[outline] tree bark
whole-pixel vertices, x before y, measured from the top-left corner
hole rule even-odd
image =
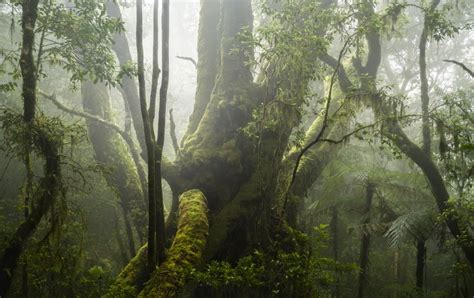
[[[203,193],[196,189],[185,192],[179,197],[179,212],[176,236],[164,262],[155,270],[151,274],[150,280],[148,279],[147,266],[147,259],[146,255],[147,251],[146,245],[140,249],[138,253],[119,275],[114,282],[109,291],[108,296],[123,296],[122,289],[128,289],[127,297],[135,297],[138,295],[141,297],[174,297],[186,282],[187,273],[199,263],[207,241],[208,231],[209,226],[208,219],[208,212],[206,199]]]
[[[422,125],[423,147],[425,154],[431,157],[431,135],[429,111],[429,106],[430,100],[428,92],[428,80],[427,76],[426,53],[426,47],[428,38],[429,26],[429,21],[425,13],[424,19],[424,23],[419,45],[419,58],[420,80],[422,115]],[[440,2],[440,0],[433,0],[428,13],[432,13],[436,8]]]
[[[425,240],[417,240],[417,244],[416,246],[417,250],[416,263],[416,289],[422,293],[424,285],[424,277],[425,273],[424,271],[426,259],[426,251]]]
[[[27,241],[35,231],[42,218],[50,209],[59,193],[61,174],[60,157],[59,153],[61,145],[60,141],[52,139],[41,123],[35,121],[37,72],[35,62],[33,56],[33,52],[35,41],[35,29],[37,17],[38,5],[39,0],[25,0],[21,2],[22,8],[22,36],[23,40],[20,58],[20,66],[23,80],[22,93],[24,107],[23,116],[23,120],[28,130],[25,150],[30,153],[35,148],[45,160],[44,171],[44,177],[41,179],[39,187],[42,191],[37,197],[35,206],[28,215],[24,222],[20,225],[12,236],[8,241],[6,246],[0,257],[0,296],[5,296],[10,288],[13,276],[21,254]]]
[[[166,112],[169,75],[169,0],[163,0],[162,4],[163,8],[162,19],[162,72],[163,70],[160,92],[159,109],[157,135],[155,155],[156,153],[156,174],[156,194],[157,198],[156,215],[156,235],[157,259],[159,265],[164,261],[165,255],[165,248],[166,236],[164,212],[163,200],[162,177],[162,171],[161,167],[165,136]],[[158,1],[156,1],[156,5],[158,5]],[[158,38],[158,34],[156,34],[156,38]],[[157,47],[155,50],[158,51]]]
[[[133,125],[139,144],[144,156],[146,155],[146,148],[143,123],[141,116],[139,93],[138,92],[136,82],[134,77],[124,76],[122,80],[122,87],[120,90],[128,104],[130,111]],[[128,41],[124,31],[120,34],[118,33],[114,35],[114,43],[112,48],[116,54],[121,67],[125,65],[133,62]],[[107,12],[109,16],[122,19],[120,9],[116,1],[107,1]]]
[[[183,140],[183,145],[188,136],[194,133],[205,111],[215,84],[217,72],[219,46],[220,40],[219,24],[220,14],[220,0],[201,0],[201,7],[199,20],[198,44],[197,83],[194,106],[193,112],[190,117],[187,130]]]
[[[201,261],[202,253],[206,245],[209,226],[207,212],[208,214],[206,198],[203,193],[198,190],[191,190],[182,194],[179,199],[180,203],[177,233],[166,259],[154,272],[139,297],[175,297],[180,289],[184,286],[189,270],[195,267]]]

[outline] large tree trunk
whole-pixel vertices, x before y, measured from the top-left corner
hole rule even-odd
[[[168,253],[165,261],[155,270],[151,274],[150,279],[147,270],[147,250],[146,245],[140,249],[138,253],[119,275],[112,286],[109,292],[109,296],[125,296],[135,297],[138,295],[142,297],[174,297],[186,282],[187,274],[190,269],[195,268],[200,261],[207,241],[208,231],[209,226],[208,221],[208,212],[206,199],[203,193],[198,190],[191,190],[182,194],[179,199],[179,209],[178,226],[175,238]],[[126,293],[121,292],[125,289]]]
[[[207,105],[210,100],[212,91],[214,87],[216,79],[219,56],[218,55],[221,36],[219,30],[220,4],[220,0],[201,0],[201,5],[198,38],[197,85],[193,112],[190,116],[187,131],[183,138],[183,142],[190,135],[194,133],[206,109]]]
[[[128,246],[131,256],[135,255],[135,249],[136,247],[131,222],[133,222],[137,231],[140,241],[144,242],[146,225],[144,197],[138,172],[133,159],[130,154],[127,146],[117,132],[94,121],[86,118],[86,122],[90,138],[94,152],[95,159],[100,163],[111,167],[111,171],[106,177],[107,182],[112,189],[117,191],[120,201],[120,205],[122,209],[128,240]],[[81,88],[84,111],[92,115],[96,116],[109,122],[113,122],[109,92],[106,86],[101,84],[94,84],[89,81],[84,81]]]
[[[251,49],[240,44],[236,35],[245,27],[252,28],[252,13],[250,1],[238,1],[226,0],[222,2],[220,29],[222,33],[217,79],[207,107],[194,133],[188,137],[184,144],[181,157],[177,162],[182,176],[189,181],[189,188],[199,188],[206,194],[211,212],[221,209],[235,195],[243,181],[250,176],[253,167],[252,158],[252,143],[239,131],[247,124],[256,101],[254,91],[250,69],[246,63],[251,57]],[[201,67],[197,72],[206,71]],[[211,5],[208,9],[214,9]]]

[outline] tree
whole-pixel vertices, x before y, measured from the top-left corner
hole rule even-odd
[[[36,92],[37,74],[35,61],[33,55],[33,50],[35,39],[35,30],[37,18],[38,5],[38,1],[23,1],[21,4],[23,12],[22,15],[22,27],[23,37],[20,64],[23,81],[23,112],[24,132],[23,149],[28,154],[34,150],[38,151],[45,160],[44,172],[44,177],[41,182],[41,191],[35,198],[36,206],[28,215],[25,220],[17,229],[9,241],[0,258],[0,295],[4,296],[10,287],[14,271],[17,266],[20,255],[28,238],[32,235],[42,218],[48,211],[54,202],[60,191],[60,177],[61,177],[59,152],[61,144],[61,140],[56,140],[48,133],[47,128],[38,123],[35,114],[37,99]]]
[[[449,183],[465,186],[461,171],[442,157],[437,161],[431,142],[436,142],[431,131],[432,119],[436,119],[440,143],[444,153],[461,156],[469,138],[451,127],[446,132],[447,120],[430,112],[429,80],[425,51],[430,37],[440,40],[459,31],[437,8],[437,1],[430,8],[404,3],[389,4],[381,9],[372,0],[363,0],[343,5],[333,1],[264,1],[259,15],[255,14],[250,0],[201,0],[198,43],[197,84],[193,112],[180,145],[175,140],[176,158],[173,162],[163,156],[169,72],[169,0],[162,1],[162,70],[158,62],[158,0],[153,3],[153,60],[149,100],[145,82],[143,1],[136,1],[137,80],[127,71],[133,58],[118,20],[108,22],[104,5],[84,0],[84,9],[94,17],[85,19],[81,27],[85,40],[69,35],[57,25],[51,24],[51,30],[64,46],[51,49],[42,46],[43,37],[38,44],[39,57],[66,58],[61,66],[72,73],[73,82],[81,83],[84,112],[71,110],[58,102],[55,96],[40,92],[62,109],[86,119],[97,160],[116,166],[107,179],[120,193],[128,239],[129,253],[133,255],[139,239],[141,247],[110,288],[109,296],[170,296],[185,290],[190,295],[211,296],[218,281],[211,280],[213,270],[241,282],[238,273],[250,276],[250,288],[240,288],[232,295],[281,295],[310,294],[315,286],[308,277],[315,267],[323,278],[331,269],[339,277],[339,264],[312,255],[311,242],[300,232],[308,221],[303,212],[307,193],[326,199],[330,195],[320,188],[311,188],[323,175],[327,167],[340,159],[339,151],[355,137],[390,148],[396,157],[406,156],[417,165],[426,179],[442,217],[472,266],[474,255],[469,219],[462,208],[453,208],[450,202]],[[415,74],[409,73],[399,83],[384,38],[394,32],[399,15],[408,7],[420,9],[425,18],[419,46],[421,116],[405,113],[405,102],[381,82],[380,78],[388,78],[397,85],[395,93],[405,93],[409,98],[418,85],[410,83]],[[364,218],[360,254],[359,297],[369,290],[367,279],[369,251],[382,242],[370,228],[378,223],[376,216],[391,216],[390,220],[380,221],[386,227],[396,216],[381,194],[388,188],[378,181],[384,174],[362,174],[368,178],[364,190]],[[110,115],[110,98],[105,84],[120,85],[126,117],[124,125],[116,125]],[[21,60],[24,80],[25,114],[35,113],[29,105],[37,99],[28,97],[33,79],[27,75],[33,71]],[[421,287],[426,247],[425,237],[418,239],[417,286]],[[412,125],[411,119],[421,119],[422,147],[404,132],[404,125]],[[162,178],[170,185],[173,199],[170,213],[165,223]],[[75,18],[81,20],[81,11],[75,8],[70,11],[57,10],[54,16],[69,25]],[[334,254],[339,260],[338,227],[339,213],[333,211]],[[132,216],[133,210],[148,207],[148,238],[144,245],[144,216]],[[120,76],[115,77],[115,57],[103,45],[110,45],[113,37],[115,52],[121,66]],[[122,17],[117,4],[109,3],[107,12],[113,19]],[[135,142],[139,144],[147,169],[142,172],[140,156],[135,148]],[[156,103],[159,92],[158,125],[155,129]],[[95,30],[97,24],[106,24],[107,30]],[[48,192],[54,184],[39,187]],[[139,233],[134,237],[132,222]],[[146,195],[145,204],[138,198]],[[196,273],[203,262],[204,270]],[[47,32],[42,25],[39,34]],[[360,216],[351,219],[360,222]]]

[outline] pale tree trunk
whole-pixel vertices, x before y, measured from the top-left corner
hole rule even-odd
[[[371,209],[372,203],[375,187],[371,182],[367,182],[366,189],[366,199],[364,211],[363,215],[365,218],[362,223],[363,225],[361,241],[359,267],[360,267],[358,287],[358,298],[363,298],[367,290],[368,276],[368,271],[370,246],[371,236],[370,230],[368,226],[371,222]]]
[[[111,167],[111,172],[105,177],[108,184],[113,190],[117,191],[120,201],[120,205],[123,213],[125,228],[128,240],[128,248],[131,256],[134,256],[136,247],[135,243],[132,223],[133,223],[139,237],[140,242],[144,242],[146,225],[145,216],[145,205],[143,199],[143,192],[141,188],[141,184],[137,169],[127,146],[117,132],[94,121],[86,118],[86,122],[90,138],[94,152],[95,159],[100,163]],[[109,122],[113,122],[109,92],[106,86],[101,84],[94,84],[89,81],[84,81],[81,88],[83,106],[86,113],[96,116]]]

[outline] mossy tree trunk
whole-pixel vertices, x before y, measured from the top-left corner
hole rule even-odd
[[[184,141],[188,135],[192,135],[195,131],[205,111],[215,84],[217,72],[217,68],[219,56],[219,47],[221,35],[219,31],[220,4],[220,0],[200,0],[201,4],[198,39],[197,85],[193,112],[190,117],[186,134],[183,138]]]
[[[294,98],[290,104],[281,101],[290,93],[280,90],[297,86],[298,90],[307,89],[309,80],[305,78],[299,80],[298,69],[293,73],[283,72],[276,76],[254,80],[249,62],[254,58],[252,45],[242,42],[240,35],[244,30],[252,31],[253,19],[251,1],[223,0],[219,1],[202,1],[201,6],[198,54],[198,86],[194,111],[179,154],[171,167],[167,179],[175,193],[182,193],[189,189],[199,189],[206,196],[211,220],[208,243],[203,253],[204,260],[227,260],[234,261],[258,248],[266,248],[274,234],[272,229],[284,227],[279,219],[277,224],[274,218],[279,218],[278,205],[281,198],[278,187],[280,171],[287,175],[282,164],[292,130],[300,121],[297,108],[303,104],[302,96]],[[312,166],[317,166],[313,175],[294,190],[302,195],[319,175],[326,164],[319,164],[323,155],[335,151],[329,146],[322,146],[313,153],[318,158],[309,159],[303,170],[310,170]],[[271,106],[258,130],[258,139],[242,132],[253,120],[252,113],[263,105]],[[326,135],[336,138],[341,132],[337,129],[330,129]],[[282,67],[276,60],[267,62],[270,68]],[[157,280],[149,282],[150,286],[157,287],[163,282]],[[167,260],[175,256],[171,252]],[[315,60],[314,54],[307,59]],[[207,73],[214,68],[216,73]],[[337,127],[344,127],[346,122]]]
[[[39,183],[39,192],[34,195],[33,199],[34,207],[27,215],[24,222],[18,227],[7,243],[0,257],[0,297],[6,296],[11,285],[19,259],[29,238],[32,236],[42,219],[54,204],[59,194],[61,185],[61,167],[60,152],[62,145],[62,140],[52,139],[50,127],[44,127],[44,118],[39,122],[35,113],[37,106],[37,77],[36,64],[33,55],[35,40],[35,30],[38,12],[39,0],[25,0],[20,3],[22,7],[22,45],[20,59],[20,65],[23,82],[22,91],[22,97],[24,106],[23,113],[23,120],[26,140],[23,140],[27,147],[22,149],[29,154],[34,150],[45,160],[43,176]]]
[[[179,206],[176,235],[168,253],[167,259],[155,270],[149,275],[147,268],[147,249],[146,245],[139,250],[136,257],[133,258],[116,279],[109,292],[108,296],[122,296],[125,294],[134,297],[138,295],[142,297],[174,297],[186,282],[187,274],[189,270],[197,266],[201,261],[201,256],[206,245],[209,225],[208,220],[208,215],[207,202],[203,193],[195,189],[186,192],[181,195],[179,199]]]

